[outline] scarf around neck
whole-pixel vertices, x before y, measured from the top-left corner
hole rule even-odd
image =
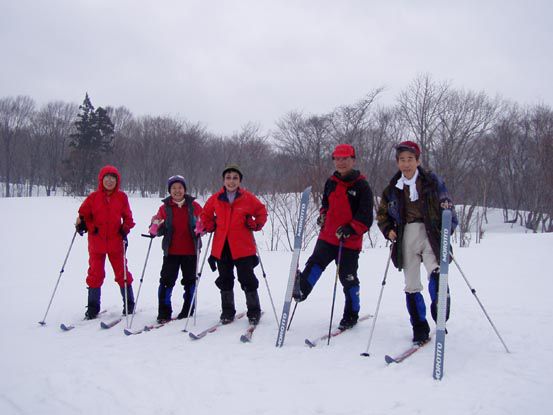
[[[415,173],[411,179],[407,179],[403,174],[401,176],[397,182],[395,187],[402,191],[405,185],[409,186],[410,197],[410,201],[413,202],[417,201],[419,196],[416,187],[416,181],[418,177],[419,173],[418,168]]]

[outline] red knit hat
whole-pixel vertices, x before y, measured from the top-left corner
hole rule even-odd
[[[411,141],[404,141],[402,142],[396,146],[396,151],[399,152],[404,151],[408,151],[414,154],[417,158],[420,156],[421,152],[420,147],[415,142]]]
[[[350,157],[355,158],[355,151],[354,147],[348,144],[341,144],[337,145],[332,154],[332,158],[339,157],[345,157],[343,158]]]

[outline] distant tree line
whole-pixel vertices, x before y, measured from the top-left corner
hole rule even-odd
[[[378,103],[382,89],[372,90],[357,102],[337,107],[328,113],[310,114],[294,111],[282,115],[270,132],[263,132],[255,123],[242,126],[239,132],[224,136],[211,133],[205,125],[167,116],[135,116],[125,107],[94,107],[88,93],[81,105],[56,101],[37,107],[33,99],[27,96],[0,98],[0,175],[3,196],[34,196],[40,186],[47,195],[64,194],[83,195],[95,187],[97,170],[104,164],[115,164],[122,172],[124,189],[146,196],[166,194],[166,178],[177,173],[185,176],[190,194],[206,194],[220,188],[222,167],[229,162],[239,163],[245,172],[245,187],[266,197],[298,191],[311,184],[317,204],[325,180],[332,171],[331,150],[338,143],[350,143],[358,150],[357,166],[367,177],[377,198],[395,171],[394,144],[410,138],[421,145],[423,165],[444,177],[456,204],[465,206],[460,213],[465,228],[474,223],[474,208],[478,206],[502,208],[506,221],[517,222],[535,231],[553,232],[553,170],[550,163],[553,158],[553,112],[550,106],[540,104],[526,107],[478,92],[455,89],[448,83],[435,81],[428,73],[417,77],[398,95],[394,104],[386,106]],[[479,220],[485,220],[485,211]]]

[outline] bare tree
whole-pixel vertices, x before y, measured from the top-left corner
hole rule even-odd
[[[73,121],[78,111],[78,106],[74,104],[55,101],[46,104],[34,115],[32,126],[33,134],[38,141],[34,148],[34,152],[40,154],[40,159],[43,163],[42,167],[41,182],[45,187],[47,196],[56,191],[57,187],[60,186],[61,168],[61,163],[66,154],[69,137],[73,132]]]
[[[325,180],[328,175],[330,155],[334,142],[331,132],[331,115],[304,117],[302,113],[292,112],[277,122],[277,129],[273,137],[280,152],[286,155],[294,162],[295,186],[298,190],[309,184],[313,186],[313,197],[316,201],[320,197]]]
[[[16,150],[17,145],[17,141],[25,129],[29,126],[35,105],[34,101],[29,96],[18,96],[14,98],[10,97],[0,99],[0,143],[2,144],[3,162],[4,166],[5,196],[10,198],[10,187],[12,180],[12,172],[16,161],[13,156]]]
[[[475,153],[479,142],[492,127],[497,117],[498,101],[491,100],[482,92],[478,93],[450,90],[445,96],[437,130],[435,136],[434,145],[431,150],[436,170],[446,179],[449,191],[456,196],[456,200],[466,200],[470,193],[470,189],[464,190],[463,186],[473,187],[472,179],[479,159]]]
[[[418,75],[413,82],[403,91],[400,94],[398,98],[398,111],[408,129],[411,134],[421,147],[422,153],[421,159],[424,165],[430,165],[429,155],[429,151],[433,146],[435,135],[440,123],[440,119],[443,111],[443,105],[449,90],[449,84],[444,82],[439,84],[435,83],[429,74]]]

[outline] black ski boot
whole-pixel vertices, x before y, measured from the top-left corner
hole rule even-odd
[[[428,341],[429,339],[430,328],[428,323],[425,319],[423,322],[419,322],[413,325],[413,340],[412,338],[413,343],[422,344]]]
[[[172,316],[172,308],[171,301],[172,287],[168,287],[160,283],[158,290],[158,314],[157,319],[158,323],[163,323],[171,320]]]
[[[126,315],[128,310],[128,314],[131,315],[134,313],[134,309],[135,303],[133,289],[131,285],[127,285],[126,289],[127,301],[126,308],[125,305],[125,287],[120,287],[120,289],[123,301],[123,310],[122,315]]]
[[[96,318],[100,311],[100,305],[101,289],[100,287],[96,288],[92,288],[88,287],[88,301],[87,310],[85,313],[85,320],[91,320]]]
[[[358,313],[353,313],[349,314],[344,314],[338,326],[339,330],[344,330],[349,329],[353,327],[357,324],[358,320]]]
[[[256,289],[255,291],[245,292],[246,299],[247,311],[247,315],[249,322],[249,324],[254,325],[258,325],[261,315],[260,303],[258,293]]]
[[[223,325],[231,323],[234,319],[236,313],[234,299],[234,295],[233,290],[228,290],[226,291],[221,291],[221,296],[222,312],[220,318],[220,320]]]
[[[307,296],[302,293],[301,286],[301,274],[299,270],[296,270],[296,274],[292,295],[293,299],[297,302],[301,302],[305,300]]]
[[[195,307],[193,304],[191,308],[191,305],[195,290],[195,285],[184,286],[185,290],[183,294],[183,298],[184,300],[182,309],[180,313],[178,314],[177,319],[182,319],[190,317],[194,315],[194,311]],[[190,310],[190,316],[188,314]]]

